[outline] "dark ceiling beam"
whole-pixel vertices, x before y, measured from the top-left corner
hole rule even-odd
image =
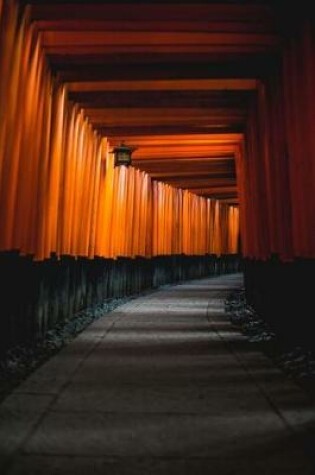
[[[100,21],[166,21],[198,21],[221,21],[225,22],[232,21],[265,23],[269,24],[274,22],[274,15],[273,10],[269,5],[258,3],[252,0],[245,2],[239,0],[237,5],[222,1],[216,3],[202,2],[197,3],[181,1],[169,3],[162,0],[154,1],[148,3],[129,1],[126,0],[122,1],[116,0],[116,2],[96,1],[87,4],[86,0],[70,0],[66,1],[62,0],[24,0],[24,3],[32,4],[32,16],[35,20],[48,21],[62,20],[66,19],[92,21],[96,19]],[[132,8],[125,6],[129,3],[132,3]]]
[[[220,127],[227,128],[234,125],[240,128],[244,125],[244,117],[219,116],[203,117],[198,118],[193,116],[180,117],[175,120],[172,117],[148,117],[147,120],[141,117],[135,118],[122,117],[117,118],[103,117],[92,117],[87,114],[87,118],[90,120],[91,124],[97,128],[108,128],[116,126],[119,124],[122,126],[132,127],[136,126],[141,127],[145,127],[148,122],[153,126],[159,127],[172,126],[175,122],[177,126],[189,126],[189,130],[190,130],[197,126],[205,126],[205,133],[207,127]]]
[[[238,207],[239,205],[239,201],[236,197],[236,199],[231,198],[229,199],[219,199],[220,203],[230,205],[228,206]]]
[[[199,196],[202,196],[206,198],[209,198],[217,200],[237,200],[237,198],[238,198],[236,193],[216,193],[216,192],[205,194],[207,195],[203,194],[195,193],[194,191],[194,194],[199,194]],[[189,188],[188,191],[190,191]]]
[[[167,109],[141,109],[129,108],[121,109],[115,108],[111,109],[86,109],[85,114],[91,123],[99,127],[128,126],[145,126],[148,124],[158,126],[188,125],[193,127],[200,126],[219,126],[227,127],[232,124],[241,125],[245,123],[246,117],[245,112],[240,110],[220,109],[177,109],[173,108]]]
[[[115,118],[123,116],[125,118],[138,119],[140,114],[144,119],[154,117],[156,118],[161,117],[175,118],[180,119],[184,117],[227,117],[225,116],[234,117],[244,117],[244,111],[239,109],[238,107],[232,108],[222,107],[212,108],[214,107],[204,108],[197,107],[179,108],[170,107],[168,108],[158,108],[160,107],[144,108],[139,107],[129,108],[107,108],[106,109],[92,108],[85,109],[85,114],[90,117],[101,118],[105,119],[109,117]]]
[[[236,124],[241,126],[246,121],[246,116],[244,112],[239,110],[221,109],[177,109],[173,108],[159,109],[140,109],[130,108],[120,109],[116,108],[112,109],[85,109],[85,115],[93,125],[98,127],[129,126],[145,126],[148,124],[158,126],[176,125],[205,126],[213,125],[214,126],[220,125],[227,128],[231,124]]]
[[[238,65],[241,70],[246,68],[246,63],[252,65],[253,70],[259,72],[270,64],[274,59],[273,53],[263,53],[257,54],[229,52],[210,53],[195,52],[191,54],[187,52],[174,54],[170,52],[158,53],[143,53],[140,55],[127,50],[119,54],[101,54],[96,52],[88,54],[63,54],[57,53],[48,55],[50,64],[54,68],[67,69],[72,66],[96,66],[101,65],[105,67],[123,66],[128,67],[143,65],[151,66],[165,64],[171,65],[176,63],[179,65],[190,64],[196,67],[212,63],[216,63],[218,67],[227,63]]]
[[[168,166],[171,164],[172,160],[177,162],[183,158],[191,158],[192,156],[191,154],[179,153],[174,152],[162,157],[156,157],[155,162],[159,163],[159,166],[162,167]],[[208,161],[210,167],[213,158],[221,157],[224,160],[229,160],[231,154],[222,152],[220,153],[210,152],[207,154],[197,153],[193,156],[194,160],[198,161],[203,160],[206,164]],[[147,166],[150,167],[152,163],[152,156],[148,156],[148,159],[144,156],[140,159],[135,159],[134,162],[136,164],[140,167],[146,168]]]
[[[161,160],[154,162],[151,160],[147,160],[143,161],[139,160],[132,160],[133,165],[140,168],[144,166],[147,171],[154,172],[166,171],[172,173],[183,173],[181,172],[193,173],[197,171],[202,172],[216,171],[220,173],[225,172],[231,172],[235,173],[234,160],[229,160],[223,159],[222,161],[216,160],[210,160],[206,161],[198,160],[190,160],[187,164],[183,164],[183,160],[179,159],[174,159],[170,161],[165,160]]]
[[[233,193],[237,191],[237,186],[236,184],[228,185],[222,184],[220,185],[208,186],[198,189],[195,188],[194,191],[196,193],[208,193],[217,192],[221,193],[226,192],[233,192]]]
[[[209,149],[208,153],[196,152],[193,153],[189,152],[178,152],[174,151],[172,152],[168,152],[163,155],[157,155],[152,153],[145,155],[135,156],[134,158],[137,163],[141,162],[145,162],[152,163],[152,160],[159,161],[163,161],[165,162],[170,160],[188,158],[190,159],[207,161],[211,162],[213,158],[217,159],[219,157],[226,160],[230,160],[232,154],[230,149],[227,150],[217,151]]]
[[[235,133],[229,133],[191,134],[186,134],[182,135],[178,134],[148,135],[141,135],[129,136],[127,139],[137,141],[138,145],[144,147],[146,146],[155,147],[174,145],[178,146],[191,145],[227,145],[229,144],[237,146],[243,139],[243,134]],[[110,145],[117,145],[121,142],[122,138],[118,137],[110,138]]]
[[[238,200],[237,196],[229,194],[230,195],[220,195],[212,194],[210,195],[200,195],[198,196],[202,196],[205,198],[211,198],[209,199],[220,201],[220,203],[223,203],[228,204],[231,206],[237,206],[238,204]]]
[[[224,107],[232,108],[247,109],[253,94],[253,91],[229,91],[225,93],[222,91],[136,91],[132,92],[124,91],[110,91],[108,92],[69,92],[69,99],[74,102],[78,103],[85,108],[112,108],[116,107],[137,108],[135,107],[148,108],[152,107],[161,108],[168,108],[172,107],[179,108],[183,108],[187,107],[194,108],[198,107],[203,108],[220,108]]]
[[[233,78],[207,79],[176,79],[172,78],[163,80],[130,80],[112,81],[108,80],[104,81],[70,81],[67,85],[69,92],[104,92],[109,91],[114,92],[127,91],[131,92],[136,91],[254,91],[258,89],[259,82],[256,78],[238,78],[237,75]]]
[[[163,20],[148,20],[144,22],[143,20],[108,20],[104,19],[98,20],[97,18],[82,21],[81,19],[65,19],[55,20],[40,20],[36,21],[35,26],[38,31],[120,31],[139,31],[176,32],[203,32],[248,33],[264,33],[275,34],[275,23],[271,20],[252,23],[248,21],[243,21],[240,19],[232,21],[215,21],[211,20],[199,21],[190,21],[170,20],[166,18]]]
[[[208,167],[207,169],[203,169],[198,167],[187,169],[182,170],[178,169],[169,168],[165,166],[158,169],[147,168],[146,166],[141,166],[141,164],[133,163],[133,166],[140,169],[144,169],[152,175],[158,176],[170,176],[168,177],[179,176],[208,175],[210,174],[215,175],[230,174],[235,176],[234,168],[230,167],[231,168],[221,168],[216,166],[212,167]]]
[[[234,169],[234,159],[226,159],[212,158],[208,160],[200,159],[196,158],[192,158],[186,159],[178,158],[171,163],[167,162],[167,171],[175,171],[196,170],[194,169],[203,170],[201,169],[207,170],[215,168],[224,169]],[[143,164],[143,160],[132,159],[132,163],[136,166],[145,166],[149,170],[154,171],[158,171],[165,166],[165,159],[161,160],[156,160],[148,158]]]
[[[139,165],[140,164],[133,163],[133,167],[134,166],[139,169],[144,170],[148,173],[155,176],[166,176],[170,177],[181,176],[188,176],[199,175],[197,176],[213,174],[214,175],[230,174],[235,176],[235,172],[234,172],[233,168],[227,169],[222,169],[215,167],[214,169],[210,168],[204,170],[197,167],[189,170],[182,170],[170,169],[167,167],[162,167],[158,170],[156,170]]]
[[[234,193],[218,193],[214,192],[214,193],[207,194],[207,197],[211,197],[212,199],[221,200],[235,200],[237,197],[238,196]]]
[[[79,64],[50,62],[53,71],[58,73],[61,80],[65,82],[84,81],[139,80],[180,79],[225,79],[234,78],[237,70],[237,78],[245,78],[262,77],[266,72],[274,63],[273,59],[269,58],[264,61],[259,61],[257,59],[253,62],[247,59],[243,60],[214,62],[195,63],[191,63],[187,61],[182,63],[177,61],[168,62],[164,60],[159,63],[125,63],[123,67],[120,63],[108,64],[104,64],[100,61],[98,65],[85,63]],[[143,59],[139,57],[139,62]]]
[[[133,157],[135,160],[148,159],[162,160],[169,156],[174,154],[179,157],[195,159],[198,157],[213,157],[215,158],[224,156],[230,161],[234,155],[235,149],[235,144],[213,144],[211,145],[199,145],[193,146],[177,145],[171,145],[167,147],[140,147],[133,153]]]
[[[235,185],[235,176],[231,176],[231,172],[220,173],[216,173],[212,174],[209,171],[208,175],[200,174],[202,175],[197,175],[193,177],[185,179],[186,182],[192,181],[195,185],[194,188],[198,188],[198,181],[200,186],[201,187],[220,186]],[[168,180],[175,183],[183,180],[179,177],[172,177]]]
[[[162,171],[158,172],[153,172],[150,170],[146,169],[142,171],[146,171],[151,177],[156,179],[165,180],[174,178],[178,177],[179,179],[190,178],[199,178],[205,176],[209,176],[209,170],[202,172],[198,169],[190,172],[183,172],[179,171],[175,172]],[[222,175],[222,171],[218,172],[212,172],[211,175],[212,178]],[[231,178],[235,177],[231,172]],[[138,168],[142,170],[142,168],[140,167],[135,167]]]
[[[203,187],[217,186],[221,185],[226,186],[230,184],[234,185],[236,182],[235,177],[231,177],[231,174],[214,175],[214,177],[210,174],[207,176],[202,175],[189,178],[187,177],[183,178],[177,177],[164,178],[163,181],[173,186],[180,187],[184,187],[191,190],[200,189]]]
[[[160,54],[222,54],[260,54],[274,51],[273,45],[263,45],[254,43],[244,44],[231,43],[229,44],[220,44],[218,43],[202,45],[196,44],[175,44],[171,45],[165,44],[137,44],[133,45],[121,44],[114,45],[110,44],[90,45],[55,45],[46,43],[45,48],[46,55],[105,55],[112,54],[119,55],[123,54],[127,51],[132,54],[153,54],[151,55]]]
[[[162,155],[158,155],[155,153],[153,149],[146,152],[139,156],[134,155],[132,161],[135,163],[141,163],[145,160],[146,166],[158,167],[164,164],[166,158],[169,154],[173,157],[173,152],[179,154],[173,165],[177,168],[180,167],[187,167],[200,165],[201,166],[208,167],[213,165],[217,165],[226,167],[232,165],[234,162],[234,157],[231,151],[212,151],[209,147],[208,156],[208,160],[203,157],[204,153],[193,150],[191,152],[171,150]],[[201,153],[202,158],[197,158]],[[138,146],[139,149],[142,148]]]
[[[165,45],[170,47],[195,45],[200,46],[214,46],[218,45],[225,46],[261,46],[267,49],[278,44],[278,39],[277,35],[268,33],[246,33],[212,32],[208,30],[204,32],[152,32],[148,30],[144,31],[125,31],[121,29],[113,31],[95,31],[91,30],[79,31],[43,31],[41,35],[42,44],[44,48],[72,47],[89,46],[95,47],[104,45],[111,46],[129,46],[152,45]]]
[[[181,134],[185,137],[185,134],[200,136],[200,134],[207,134],[205,135],[214,134],[216,135],[221,134],[223,135],[228,134],[242,134],[244,130],[244,124],[228,124],[219,127],[215,125],[205,125],[199,126],[195,124],[193,125],[184,125],[186,124],[178,125],[171,124],[165,125],[156,125],[147,124],[140,126],[108,126],[103,127],[101,126],[95,127],[99,134],[110,139],[112,138],[119,141],[127,139],[129,137],[134,137],[139,136],[143,137],[155,135],[163,135],[168,136],[171,134]]]

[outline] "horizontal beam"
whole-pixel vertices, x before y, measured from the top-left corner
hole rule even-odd
[[[186,177],[191,178],[195,178],[197,175],[198,177],[205,176],[209,176],[209,170],[203,171],[201,171],[198,169],[189,172],[179,171],[168,172],[166,171],[154,172],[150,170],[145,169],[136,166],[136,168],[138,168],[144,171],[149,174],[152,178],[160,179],[160,180],[172,178],[177,178],[177,177],[181,179]],[[222,171],[219,171],[215,172],[215,171],[211,173],[211,177],[214,177],[222,175]],[[231,178],[235,177],[233,173],[231,171]]]
[[[159,125],[168,124],[172,125],[187,124],[197,125],[200,124],[227,125],[231,123],[236,123],[240,124],[245,123],[246,117],[245,112],[234,109],[191,109],[187,108],[177,109],[173,108],[167,109],[153,109],[129,108],[119,109],[115,108],[111,109],[86,109],[85,114],[92,124],[101,125],[101,126],[110,125],[125,126],[123,125],[136,126],[149,124],[152,125],[158,124]]]
[[[237,197],[236,193],[214,193],[216,192],[208,194],[205,196],[206,195],[202,195],[205,197],[209,197],[213,199],[220,200],[233,200],[233,201],[238,198]]]
[[[142,31],[145,29],[149,31],[162,32],[196,32],[251,33],[263,33],[274,34],[276,26],[273,21],[257,22],[253,23],[242,19],[226,21],[200,20],[196,21],[182,20],[170,20],[166,18],[163,20],[147,20],[135,19],[131,20],[125,19],[120,20],[102,19],[81,19],[63,18],[55,20],[37,20],[34,25],[38,31],[61,31],[72,32],[88,30],[89,31]]]
[[[190,158],[192,157],[188,154],[183,153],[171,156],[173,155],[167,155],[161,159],[161,157],[156,158],[156,160],[159,160],[159,165],[162,167],[168,166],[167,165],[170,160],[177,162],[175,161],[180,160],[183,158]],[[136,163],[140,166],[142,166],[141,163],[143,163],[143,167],[145,167],[147,162],[152,163],[152,157],[147,157],[149,158],[143,158],[137,159],[136,158],[134,163]],[[200,161],[201,159],[205,161],[209,161],[211,164],[211,154],[205,155],[206,156],[198,155],[196,154],[194,158],[196,160]],[[223,158],[221,159],[230,161],[231,155],[226,154],[224,152],[218,153],[212,156],[216,158],[218,157]]]
[[[219,199],[220,202],[226,204],[230,206],[237,207],[239,206],[239,200],[236,198],[232,198],[222,199],[223,198]]]
[[[223,193],[233,193],[237,191],[237,186],[235,185],[225,185],[223,184],[218,186],[219,185],[214,186],[201,188],[198,190],[199,189],[194,189],[194,192],[197,193],[210,193],[214,192]]]
[[[87,116],[95,118],[120,117],[138,118],[140,116],[144,118],[157,117],[181,117],[185,116],[192,117],[222,117],[220,116],[244,117],[245,111],[241,110],[238,108],[225,108],[227,107],[219,108],[210,107],[198,108],[176,108],[172,107],[166,108],[153,107],[149,108],[133,107],[135,108],[107,108],[103,109],[93,108],[89,108],[84,111]]]
[[[187,108],[196,108],[200,107],[209,108],[237,108],[245,111],[248,107],[253,94],[253,91],[174,91],[131,91],[69,92],[69,99],[79,104],[85,109],[124,108],[148,108],[157,107],[167,109],[174,107],[178,109]]]
[[[162,80],[114,81],[76,81],[67,83],[68,92],[115,91],[188,91],[224,91],[228,90],[233,91],[255,91],[258,87],[258,81],[254,79],[233,78],[235,79],[175,79]]]
[[[165,159],[153,159],[151,158],[138,160],[133,158],[132,163],[138,166],[142,166],[153,170],[167,167],[168,170],[189,169],[201,168],[208,169],[215,167],[226,168],[230,167],[234,167],[234,158],[229,156],[217,157],[214,156],[207,159],[199,159],[195,157],[191,158],[178,158],[175,160],[170,161]]]
[[[173,153],[185,153],[190,154],[190,153],[198,155],[199,153],[206,154],[212,154],[216,152],[230,152],[231,157],[236,150],[237,144],[233,143],[220,142],[218,143],[196,144],[189,145],[183,144],[184,145],[176,144],[168,144],[168,146],[158,144],[154,146],[147,146],[147,147],[143,145],[136,150],[133,154],[134,158],[148,157],[149,153],[152,157],[156,156],[161,157],[166,156]]]
[[[217,117],[203,118],[186,117],[182,118],[177,118],[175,122],[176,126],[184,126],[189,127],[189,131],[195,127],[208,127],[227,128],[233,126],[237,126],[239,129],[245,127],[244,121],[237,117]],[[128,119],[123,120],[123,118],[117,120],[109,118],[105,119],[91,119],[90,121],[95,128],[107,128],[114,127],[119,125],[128,127],[132,127],[136,126],[143,127],[149,122],[139,118],[137,119]],[[157,127],[165,127],[174,125],[174,119],[166,117],[167,118],[150,118],[150,125]]]
[[[173,186],[192,189],[200,189],[204,187],[224,185],[225,186],[230,185],[234,185],[236,182],[235,178],[231,177],[229,173],[225,175],[223,174],[219,176],[218,175],[212,176],[211,175],[207,176],[202,175],[198,177],[188,178],[175,177],[165,178],[163,181]]]
[[[130,143],[136,143],[140,146],[144,147],[147,146],[151,147],[177,145],[175,146],[198,145],[229,145],[227,144],[238,145],[243,139],[243,134],[234,133],[226,134],[205,134],[165,135],[140,136],[136,135],[127,137]],[[119,145],[123,138],[124,137],[110,138],[110,144],[113,146]]]
[[[262,78],[266,75],[266,71],[271,70],[275,62],[274,57],[270,55],[236,55],[236,58],[228,60],[224,58],[212,59],[206,55],[197,62],[187,58],[183,60],[179,54],[166,55],[159,55],[160,61],[152,61],[153,53],[148,55],[143,53],[136,55],[137,59],[129,63],[128,55],[117,54],[113,55],[98,55],[92,54],[93,58],[99,58],[96,64],[86,60],[80,64],[70,60],[77,56],[66,55],[63,61],[52,61],[49,54],[49,62],[53,72],[58,74],[62,82],[90,82],[97,81],[166,80],[170,78],[179,80],[200,79],[243,79]],[[88,59],[89,56],[82,56]],[[120,57],[119,61],[116,56]]]
[[[94,53],[90,49],[89,54],[81,53],[71,54],[70,51],[51,53],[49,55],[49,62],[53,69],[67,70],[71,67],[102,66],[110,71],[116,66],[122,69],[122,65],[126,65],[129,71],[133,67],[138,68],[142,66],[153,67],[157,68],[166,63],[170,67],[175,65],[179,67],[186,65],[191,65],[196,68],[200,68],[200,71],[214,69],[211,65],[215,65],[222,73],[226,67],[233,71],[235,67],[238,63],[238,77],[246,77],[246,72],[251,69],[252,73],[250,77],[256,77],[275,61],[274,55],[270,52],[261,53],[259,54],[254,53],[218,52],[220,53],[196,51],[194,53],[184,52],[171,53],[171,51],[157,52],[153,54],[144,52],[140,55],[131,51],[126,51],[119,53],[99,52],[97,47]]]
[[[42,44],[44,48],[57,49],[64,46],[68,47],[89,46],[124,47],[128,49],[131,46],[168,46],[171,50],[172,47],[189,45],[208,46],[216,47],[217,46],[258,46],[267,48],[273,47],[278,44],[278,36],[268,33],[254,33],[208,32],[172,32],[132,31],[117,30],[111,31],[95,31],[91,30],[85,31],[46,31],[44,30],[41,35]]]
[[[238,202],[238,197],[236,193],[226,193],[219,194],[214,192],[214,193],[203,194],[197,193],[196,193],[194,189],[184,188],[188,191],[196,195],[201,196],[205,198],[208,198],[221,201],[227,201],[227,200],[231,202]]]
[[[130,1],[132,8],[128,7],[128,0],[112,2],[92,2],[87,4],[86,0],[74,0],[70,1],[58,0],[51,1],[43,0],[23,0],[23,2],[32,5],[31,14],[33,19],[41,21],[69,20],[116,21],[118,22],[127,21],[135,22],[140,21],[144,22],[151,21],[199,21],[221,21],[225,22],[230,21],[238,21],[252,23],[269,23],[274,21],[274,15],[273,10],[269,6],[251,1],[241,5],[242,1],[237,4],[218,2],[213,4],[200,2],[196,3],[182,1],[169,3],[162,0],[154,0],[149,3]]]
[[[127,45],[123,44],[119,45],[94,45],[64,45],[46,46],[45,49],[46,54],[51,55],[101,55],[114,54],[119,55],[128,53],[133,54],[200,54],[244,54],[273,52],[275,47],[256,44],[212,44],[202,45],[194,44],[192,45],[188,44],[180,45],[182,44],[168,45],[153,44]]]
[[[133,165],[142,168],[151,172],[158,172],[162,171],[173,172],[195,172],[196,170],[209,172],[220,171],[234,172],[235,168],[235,163],[233,159],[217,159],[219,158],[205,160],[195,159],[180,159],[164,160],[132,160]]]
[[[148,124],[140,126],[123,126],[125,127],[117,126],[95,127],[99,134],[104,137],[108,137],[111,142],[117,140],[120,142],[127,139],[129,140],[133,137],[144,137],[161,136],[168,137],[171,135],[186,135],[200,137],[200,135],[213,135],[217,136],[219,135],[234,134],[243,135],[244,127],[239,124],[231,124],[219,127],[216,125],[205,125],[199,126],[195,124],[186,126],[185,124],[177,125],[171,124],[167,125],[157,126]]]

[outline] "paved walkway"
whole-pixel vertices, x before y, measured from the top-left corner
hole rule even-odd
[[[314,475],[312,457],[315,453],[311,429],[315,422],[315,409],[301,390],[288,380],[261,354],[253,350],[250,343],[232,327],[224,313],[223,299],[232,289],[241,285],[241,275],[233,275],[201,280],[165,288],[129,302],[91,325],[69,345],[34,373],[0,405],[0,475],[123,475],[127,474],[148,475],[176,474],[185,475]]]

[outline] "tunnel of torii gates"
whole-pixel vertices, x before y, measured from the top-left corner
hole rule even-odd
[[[315,25],[313,13],[302,2],[290,7],[283,2],[256,1],[192,3],[82,2],[0,0],[0,202],[1,350],[43,337],[48,329],[74,315],[81,309],[107,299],[122,297],[167,283],[225,272],[244,271],[246,295],[250,304],[284,336],[306,344],[314,342],[311,329],[313,283],[307,272],[314,269],[315,245],[314,191],[315,187]],[[123,141],[135,148],[131,167],[113,165],[113,148]]]

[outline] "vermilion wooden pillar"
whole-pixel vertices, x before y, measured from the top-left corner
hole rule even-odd
[[[299,26],[298,35],[288,39],[284,47],[282,59],[277,67],[272,70],[269,77],[259,86],[256,98],[250,112],[245,140],[245,149],[238,161],[238,169],[241,205],[241,215],[243,234],[243,244],[245,256],[257,259],[266,259],[274,254],[279,255],[284,262],[296,258],[315,258],[314,233],[314,225],[315,207],[314,203],[315,173],[315,137],[314,102],[315,79],[314,68],[315,59],[314,30],[309,20]]]

